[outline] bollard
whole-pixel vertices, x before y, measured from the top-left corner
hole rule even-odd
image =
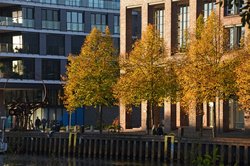
[[[169,138],[171,142],[170,147],[170,160],[173,161],[174,155],[174,141],[175,139],[173,135],[166,135],[164,141],[164,160],[166,160],[168,152],[168,140]]]

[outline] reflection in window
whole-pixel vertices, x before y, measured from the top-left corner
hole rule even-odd
[[[163,37],[164,31],[164,9],[156,9],[154,15],[154,23],[156,28],[159,32],[160,33],[160,37]]]
[[[60,80],[60,60],[47,59],[43,59],[45,60],[42,60],[42,79],[47,80]]]
[[[114,34],[120,34],[120,23],[119,16],[114,16]]]
[[[244,27],[238,26],[233,27],[227,28],[229,35],[229,44],[228,48],[230,49],[234,49],[235,48],[240,47],[242,37],[244,36],[245,31]]]
[[[104,8],[104,0],[89,0],[89,7],[98,8]]]
[[[132,34],[133,38],[137,39],[141,38],[141,15],[140,11],[134,10],[132,12]]]
[[[84,19],[83,13],[79,12],[67,12],[67,30],[70,31],[84,31],[84,26],[83,21],[84,23],[83,17]]]
[[[91,14],[91,29],[93,29],[95,27],[100,30],[100,31],[105,32],[106,27],[107,23],[107,16],[104,14]]]
[[[180,52],[181,52],[185,51],[187,43],[187,33],[189,25],[189,6],[183,6],[181,7],[180,7],[179,24],[179,48]]]
[[[42,28],[45,29],[51,29],[58,30],[60,25],[59,20],[60,20],[59,11],[55,10],[51,10],[46,9],[42,10]]]
[[[240,10],[240,7],[241,9],[243,2],[244,4],[244,0],[225,0],[225,4],[226,8],[225,13],[226,11],[225,15],[232,15],[239,14]]]
[[[214,12],[216,7],[215,2],[211,2],[209,3],[205,3],[204,6],[204,20],[208,20],[207,19],[210,15],[213,10]]]

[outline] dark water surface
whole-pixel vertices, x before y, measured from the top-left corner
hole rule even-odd
[[[3,154],[5,155],[0,155],[0,166],[173,166],[176,164],[167,164],[163,162],[158,162],[144,161],[138,162],[140,161],[118,161],[99,159],[92,159],[88,158],[84,159],[68,158],[64,158],[40,156],[22,155],[11,155]]]

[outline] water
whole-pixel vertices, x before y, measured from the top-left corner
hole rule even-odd
[[[84,159],[69,158],[55,157],[37,156],[25,155],[11,155],[3,154],[5,155],[0,155],[0,166],[152,166],[150,165],[157,166],[172,166],[176,164],[166,164],[162,162],[146,161],[141,162],[137,161],[116,161],[112,160],[96,159],[92,159],[88,158]]]

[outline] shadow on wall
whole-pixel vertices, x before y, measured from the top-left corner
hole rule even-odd
[[[89,125],[98,126],[99,124],[99,115],[98,108],[90,107],[86,107],[84,117],[84,121],[85,125]],[[111,125],[115,118],[119,117],[119,107],[117,106],[113,106],[111,107],[103,107],[103,124],[106,125]]]

